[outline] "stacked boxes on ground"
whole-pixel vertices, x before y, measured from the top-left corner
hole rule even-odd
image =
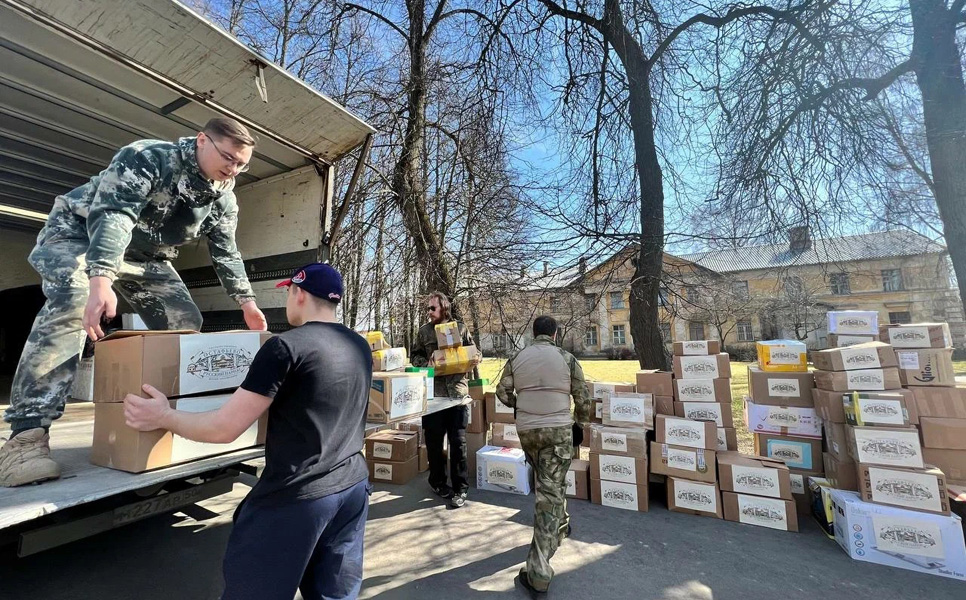
[[[365,441],[365,453],[371,481],[396,484],[405,484],[415,477],[419,470],[419,431],[384,430],[376,432],[368,436]]]
[[[735,452],[718,452],[717,459],[719,483],[724,520],[788,531],[798,531],[798,511],[793,497],[790,472],[784,461],[760,457],[745,456]]]
[[[485,380],[477,380],[469,387],[473,401],[470,406],[469,425],[467,429],[467,452],[468,470],[471,481],[478,488],[520,494],[529,494],[532,484],[532,468],[527,462],[516,430],[514,410],[498,400],[495,393],[487,389]]]

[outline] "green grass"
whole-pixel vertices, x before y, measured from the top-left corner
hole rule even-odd
[[[966,360],[962,360],[958,361],[953,361],[954,372],[958,376],[966,376]]]

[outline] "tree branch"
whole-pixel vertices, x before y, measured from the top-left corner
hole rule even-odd
[[[469,14],[477,17],[489,23],[491,26],[496,27],[496,25],[491,19],[481,12],[473,9],[463,8],[465,9],[456,9],[442,13],[437,13],[433,18],[426,30],[424,35],[424,39],[428,40],[438,23],[452,16],[459,14]]]
[[[539,0],[547,9],[552,14],[563,17],[567,19],[583,23],[597,30],[602,34],[604,33],[604,23],[601,19],[597,19],[585,13],[566,9],[562,7],[552,0]]]
[[[347,2],[344,7],[344,12],[352,9],[367,13],[382,21],[402,36],[405,40],[409,41],[409,35],[403,29],[381,14],[375,11],[365,7]]]

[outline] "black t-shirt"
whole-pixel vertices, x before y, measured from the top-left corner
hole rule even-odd
[[[265,453],[265,468],[259,481],[249,495],[250,499],[267,498],[318,498],[344,490],[369,477],[362,453],[368,397],[372,374],[372,360],[370,348],[363,337],[339,323],[310,322],[271,338],[256,355],[241,388],[273,399],[269,409]]]

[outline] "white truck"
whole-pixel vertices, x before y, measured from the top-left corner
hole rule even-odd
[[[196,133],[211,116],[228,115],[243,122],[260,137],[248,172],[240,175],[236,190],[241,211],[237,240],[258,299],[273,330],[285,329],[284,296],[273,285],[303,263],[327,259],[339,202],[333,200],[335,163],[354,150],[361,149],[345,197],[349,197],[375,130],[330,99],[268,62],[202,17],[174,0],[0,0],[0,283],[0,404],[5,404],[14,369],[34,316],[43,302],[38,277],[25,261],[56,195],[76,187],[104,168],[118,148],[139,138],[172,139]],[[262,456],[262,449],[251,449],[138,475],[91,466],[88,459],[92,435],[91,405],[68,405],[67,415],[52,427],[53,454],[65,470],[61,480],[27,488],[0,488],[0,544],[14,542],[23,556],[151,515],[172,510],[230,490],[240,471],[254,471],[247,462]],[[205,331],[245,328],[240,313],[219,286],[203,242],[184,248],[176,265],[205,317]]]

